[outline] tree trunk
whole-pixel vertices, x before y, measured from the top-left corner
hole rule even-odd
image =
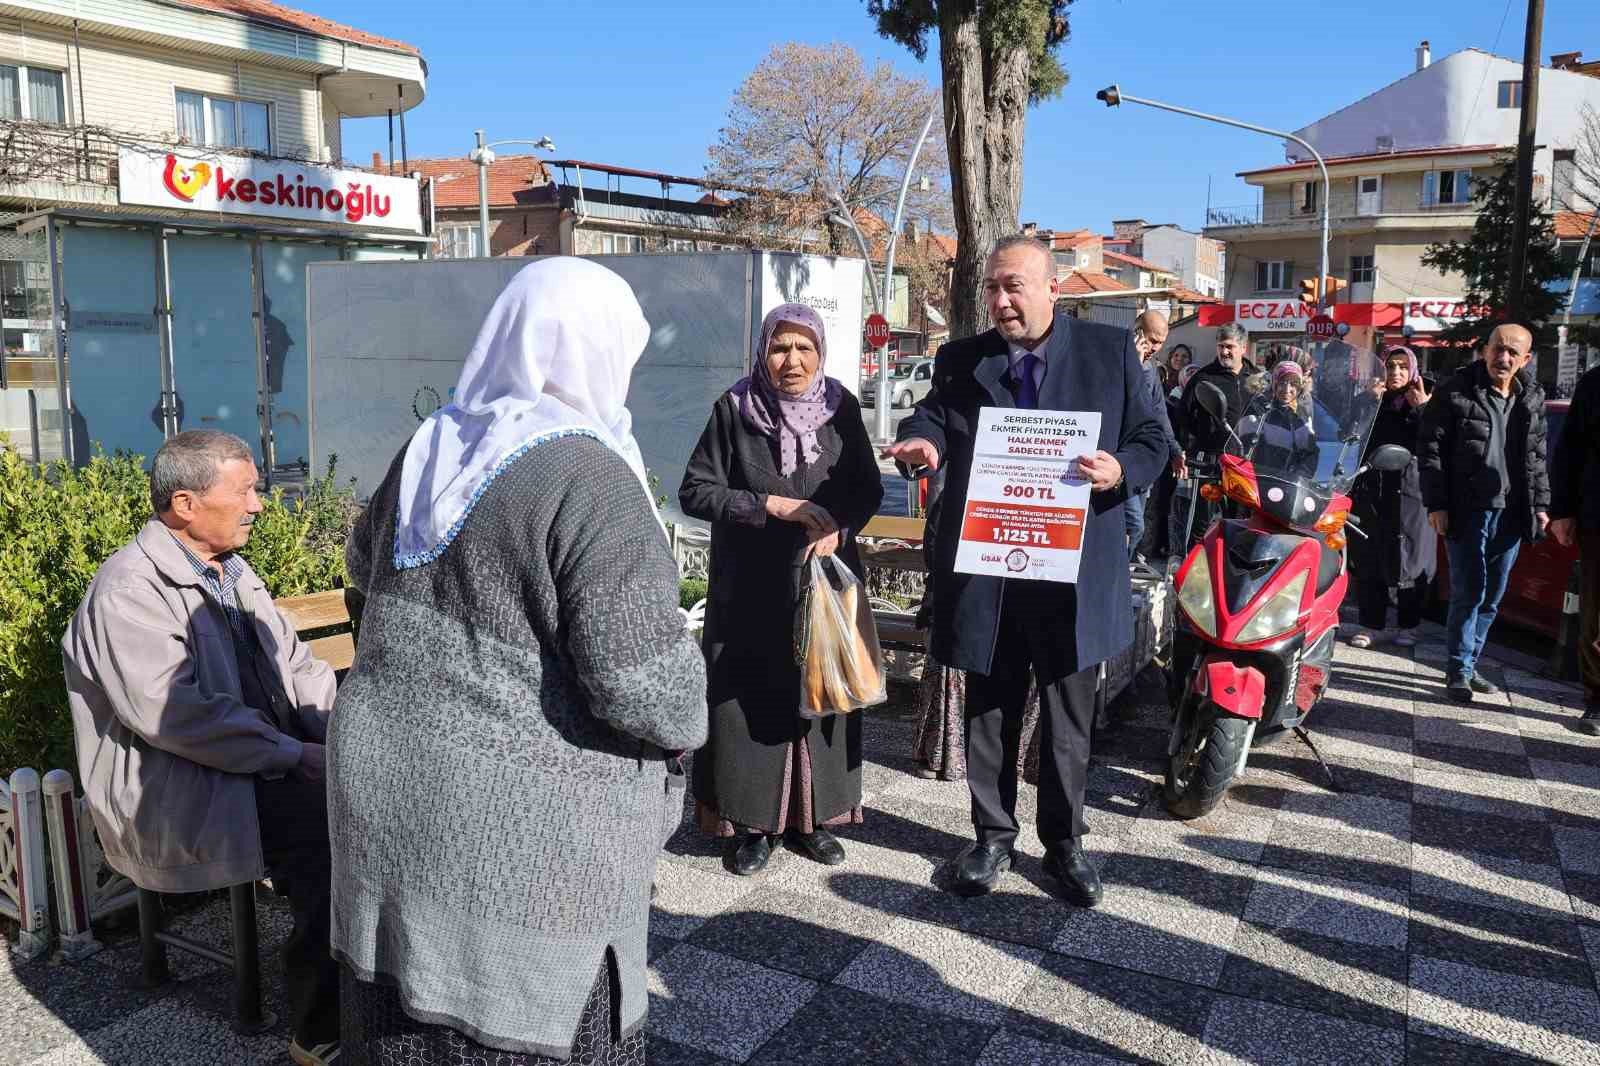
[[[958,247],[950,296],[951,338],[974,336],[989,326],[981,290],[984,265],[988,253],[998,239],[1017,230],[1021,195],[1021,164],[1031,62],[1026,47],[991,42],[987,52],[975,2],[940,3],[940,51],[954,220]]]

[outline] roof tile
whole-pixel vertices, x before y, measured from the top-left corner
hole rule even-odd
[[[420,56],[418,47],[400,41],[375,35],[310,13],[301,11],[264,0],[176,0],[180,5],[221,12],[290,29],[308,32],[337,40],[398,50]]]

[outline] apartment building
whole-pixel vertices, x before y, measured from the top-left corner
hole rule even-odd
[[[1417,347],[1433,348],[1435,335],[1461,313],[1462,279],[1441,274],[1421,262],[1430,243],[1468,237],[1478,214],[1469,188],[1472,178],[1498,166],[1517,141],[1522,71],[1520,62],[1468,48],[1433,62],[1427,41],[1415,53],[1415,69],[1402,78],[1296,131],[1326,158],[1331,188],[1327,205],[1331,223],[1330,274],[1347,283],[1334,314],[1372,344],[1405,336]],[[1209,320],[1216,325],[1231,312],[1252,331],[1258,348],[1296,335],[1310,309],[1297,307],[1294,314],[1256,314],[1262,306],[1297,304],[1301,281],[1318,274],[1324,189],[1316,166],[1304,149],[1290,145],[1283,163],[1242,171],[1240,177],[1259,190],[1256,203],[1210,208],[1205,234],[1227,243],[1226,308]],[[1585,104],[1600,109],[1600,82],[1569,54],[1540,73],[1535,194],[1549,206],[1553,189],[1570,186]],[[1444,351],[1437,361],[1451,365],[1459,356]]]
[[[1224,247],[1221,242],[1171,224],[1151,224],[1142,219],[1113,220],[1113,235],[1105,239],[1105,250],[1143,259],[1176,276],[1176,284],[1191,292],[1213,297],[1222,295]]]
[[[4,291],[4,357],[0,361],[0,430],[36,458],[86,459],[95,445],[151,453],[167,435],[202,425],[231,430],[257,446],[263,470],[303,473],[308,447],[304,308],[307,264],[324,259],[417,256],[427,249],[428,213],[418,181],[341,165],[345,119],[390,116],[399,120],[425,97],[427,66],[417,47],[264,0],[101,0],[90,7],[56,0],[8,0],[0,5],[0,286]]]

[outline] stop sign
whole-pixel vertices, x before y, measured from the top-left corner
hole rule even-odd
[[[864,334],[866,342],[871,348],[878,348],[886,345],[891,337],[891,330],[888,322],[882,314],[874,313],[867,317],[864,328]]]
[[[1324,314],[1318,314],[1307,321],[1304,331],[1305,335],[1308,339],[1322,341],[1334,339],[1337,334],[1337,326],[1332,318]]]

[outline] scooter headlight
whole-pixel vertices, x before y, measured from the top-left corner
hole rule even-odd
[[[1271,639],[1291,632],[1298,622],[1307,573],[1303,570],[1283,588],[1274,594],[1261,605],[1237,635],[1237,643],[1255,643]]]
[[[1202,549],[1195,557],[1189,568],[1178,594],[1179,605],[1193,625],[1206,635],[1215,638],[1216,634],[1216,619],[1213,584],[1207,557]]]

